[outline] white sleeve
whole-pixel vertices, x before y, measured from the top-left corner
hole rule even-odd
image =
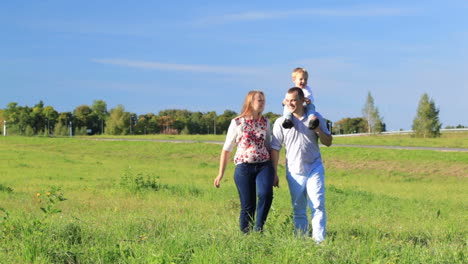
[[[265,146],[269,152],[271,149],[271,129],[269,120],[267,118],[267,128],[265,142]]]
[[[310,99],[311,103],[314,104],[315,102],[312,90],[308,85],[306,89],[307,93],[306,95],[305,93],[305,97],[308,97],[306,98]]]
[[[317,117],[318,115],[319,121],[320,119],[319,125],[322,131],[324,131],[326,134],[331,135],[331,132],[329,131],[327,126],[326,121],[320,113],[316,112]]]
[[[279,117],[275,122],[273,128],[273,132],[271,144],[271,148],[277,150],[281,150],[283,141],[284,139],[283,131],[281,125],[283,118]]]
[[[237,132],[237,126],[235,120],[233,119],[230,124],[226,137],[225,144],[224,142],[223,150],[231,152],[236,144]]]

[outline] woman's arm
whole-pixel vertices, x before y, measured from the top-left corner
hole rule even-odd
[[[218,188],[220,187],[220,183],[224,175],[225,169],[227,165],[228,160],[230,155],[230,151],[227,151],[223,149],[221,152],[220,159],[219,171],[217,176],[214,180],[214,185],[217,189]]]

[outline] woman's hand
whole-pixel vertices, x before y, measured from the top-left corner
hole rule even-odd
[[[214,185],[217,189],[218,188],[220,187],[220,183],[223,177],[223,175],[218,175],[214,180]]]
[[[273,184],[274,187],[279,187],[279,178],[276,172],[275,172]]]

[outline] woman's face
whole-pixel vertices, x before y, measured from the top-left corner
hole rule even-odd
[[[255,93],[251,106],[253,111],[258,113],[263,112],[265,105],[265,100],[263,95],[259,93],[257,93],[256,95]]]

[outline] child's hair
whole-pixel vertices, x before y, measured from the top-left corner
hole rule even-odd
[[[265,96],[263,92],[261,91],[255,90],[251,90],[253,91],[249,91],[245,98],[241,112],[240,117],[243,117],[247,115],[252,114],[252,103],[256,94],[261,94],[265,100]]]
[[[292,77],[294,78],[299,74],[303,74],[305,79],[308,79],[308,73],[306,69],[304,68],[299,67],[295,68],[292,72]]]

